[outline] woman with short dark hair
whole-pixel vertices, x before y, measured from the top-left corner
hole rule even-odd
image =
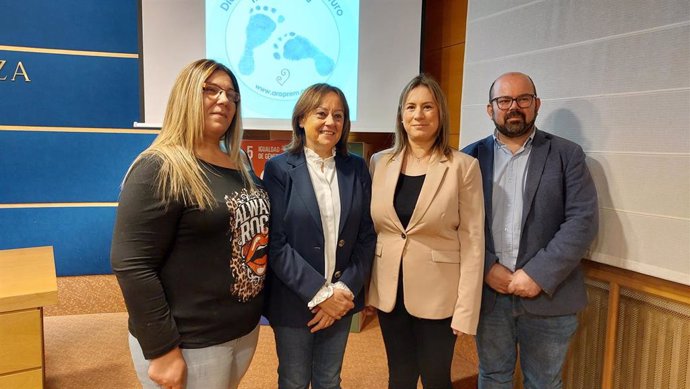
[[[278,387],[284,389],[339,389],[341,380],[340,375],[352,314],[363,308],[364,285],[367,281],[374,253],[375,237],[369,212],[371,193],[370,177],[364,160],[347,152],[347,139],[350,128],[349,109],[342,90],[327,84],[315,84],[305,90],[296,104],[292,115],[293,137],[286,152],[269,160],[264,169],[264,182],[270,196],[272,211],[270,241],[269,289],[265,312],[274,330],[278,357]]]

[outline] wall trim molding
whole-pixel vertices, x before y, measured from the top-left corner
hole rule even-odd
[[[16,52],[22,52],[46,54],[56,54],[63,55],[84,56],[103,57],[116,58],[125,58],[138,59],[140,54],[134,53],[101,52],[99,51],[71,50],[62,49],[42,48],[34,47],[16,46],[0,45],[0,50]]]
[[[0,125],[0,131],[13,131],[36,132],[51,132],[74,133],[91,133],[136,134],[156,134],[160,133],[160,130],[148,129],[136,129],[114,128],[98,128],[76,127],[58,127],[36,126],[22,126]]]

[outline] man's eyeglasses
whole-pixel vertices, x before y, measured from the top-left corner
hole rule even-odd
[[[514,100],[519,108],[527,108],[531,106],[533,102],[537,95],[531,94],[524,94],[515,98],[508,96],[504,96],[496,97],[489,102],[492,103],[495,101],[499,109],[504,110],[508,110],[512,105]]]
[[[221,94],[224,93],[229,101],[236,103],[240,101],[240,94],[232,89],[225,90],[217,85],[209,83],[203,83],[202,88],[205,95],[215,100],[219,99]]]

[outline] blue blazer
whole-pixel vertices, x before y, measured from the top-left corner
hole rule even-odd
[[[264,184],[269,194],[271,203],[269,261],[267,281],[267,298],[264,313],[273,326],[304,327],[314,316],[306,306],[325,283],[324,272],[324,237],[318,204],[308,171],[304,152],[298,154],[284,153],[271,159],[266,163],[264,173]],[[335,159],[341,206],[338,242],[334,275],[330,282],[343,281],[355,295],[355,307],[349,314],[362,310],[364,300],[363,285],[368,282],[376,244],[376,236],[370,215],[371,179],[364,160],[352,154],[345,156],[337,154]]]
[[[536,129],[529,160],[524,199],[521,234],[516,269],[522,269],[544,290],[535,298],[521,298],[522,304],[527,312],[540,315],[560,315],[574,313],[586,307],[587,299],[580,262],[596,235],[598,227],[598,210],[596,189],[585,161],[585,154],[580,146],[568,140]],[[486,218],[485,227],[486,239],[485,274],[498,259],[495,252],[491,229],[494,146],[494,137],[490,136],[464,148],[463,152],[478,158],[482,172]],[[493,309],[497,292],[484,283],[482,302],[482,313]]]

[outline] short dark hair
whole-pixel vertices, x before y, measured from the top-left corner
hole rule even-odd
[[[337,94],[343,106],[344,121],[341,136],[335,147],[337,152],[343,155],[348,155],[347,143],[351,125],[349,113],[349,107],[345,96],[340,88],[324,83],[317,83],[304,90],[294,107],[292,117],[292,141],[284,148],[289,152],[295,154],[302,152],[306,144],[306,137],[305,130],[300,125],[300,121],[307,115],[317,108],[327,94],[332,93]]]
[[[515,72],[508,72],[510,73],[505,73],[500,76],[493,81],[490,87],[489,92],[489,101],[490,103],[493,98],[493,89],[496,82],[499,79],[506,75],[511,74],[520,74],[528,78],[533,88],[535,97],[537,94],[536,87],[533,81],[529,75],[523,73]]]

